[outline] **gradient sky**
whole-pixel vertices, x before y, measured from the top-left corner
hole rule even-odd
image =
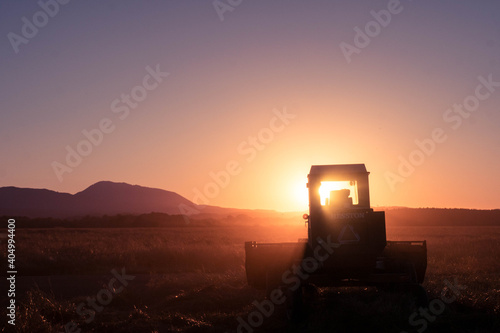
[[[500,87],[496,87],[462,123],[442,118],[454,104],[462,104],[480,85],[479,75],[500,83],[500,1],[402,1],[386,26],[371,32],[369,45],[352,54],[348,63],[340,43],[355,45],[355,29],[375,20],[371,11],[387,10],[390,1],[246,1],[219,16],[212,1],[69,1],[15,52],[8,33],[22,36],[23,18],[44,20],[36,1],[1,1],[0,6],[0,108],[1,112],[0,133],[0,186],[43,188],[75,194],[101,179],[172,190],[193,201],[196,192],[212,187],[207,204],[229,207],[274,209],[283,211],[307,209],[305,180],[311,164],[365,163],[370,172],[371,200],[374,206],[500,208],[500,151]],[[85,138],[81,131],[95,129],[107,117],[114,127],[82,162],[59,180],[53,168],[54,161],[66,165],[66,145],[75,149]],[[142,84],[148,67],[155,68],[170,73],[123,119],[111,109],[112,102]],[[416,140],[430,139],[435,128],[441,128],[446,137],[427,156],[417,152]],[[400,157],[411,158],[420,163],[391,186],[386,177],[399,175]],[[238,167],[227,183],[213,187],[211,175],[227,168]],[[295,117],[282,127],[275,114],[284,110]],[[258,141],[253,149],[251,137],[260,137],[265,143]]]

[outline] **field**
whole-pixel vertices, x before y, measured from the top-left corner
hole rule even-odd
[[[428,240],[428,268],[424,286],[431,300],[452,295],[452,284],[458,291],[457,297],[436,315],[410,323],[409,319],[414,309],[411,298],[382,292],[372,288],[322,288],[312,302],[307,319],[298,325],[285,321],[284,308],[276,306],[264,315],[254,304],[265,304],[265,293],[248,287],[245,279],[243,242],[247,240],[270,241],[295,241],[306,236],[306,229],[300,222],[298,226],[221,226],[154,228],[70,228],[18,229],[16,233],[16,261],[19,274],[16,283],[17,315],[16,332],[65,332],[79,332],[155,332],[267,332],[291,331],[304,332],[358,332],[362,331],[385,332],[500,332],[500,227],[388,227],[387,234],[389,240]],[[92,299],[97,299],[96,312],[90,312]],[[251,320],[258,326],[241,325]],[[1,259],[6,262],[4,246]],[[123,283],[115,276],[122,276]],[[5,319],[5,305],[2,315]]]

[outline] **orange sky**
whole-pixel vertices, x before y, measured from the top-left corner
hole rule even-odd
[[[477,4],[466,1],[444,1],[437,4],[401,1],[401,10],[358,52],[346,57],[341,44],[356,45],[356,27],[363,28],[376,17],[370,12],[386,10],[388,1],[347,3],[311,2],[246,2],[223,15],[223,22],[211,3],[141,3],[126,1],[114,4],[90,1],[90,5],[77,2],[67,4],[27,42],[14,47],[8,38],[3,38],[0,86],[2,112],[0,186],[36,187],[75,193],[98,181],[108,180],[172,190],[193,201],[200,190],[208,204],[236,208],[260,208],[286,211],[307,209],[306,178],[312,164],[365,163],[370,172],[371,202],[375,206],[499,208],[500,180],[496,173],[499,165],[500,125],[500,65],[500,27],[497,2]],[[1,32],[6,36],[11,32],[22,35],[23,17],[31,18],[40,9],[36,3],[1,3],[0,9]],[[67,160],[68,148],[86,153],[70,167]],[[84,133],[93,133],[96,144],[81,143],[90,140]],[[454,105],[467,105],[471,111],[454,109]],[[401,164],[410,163],[414,170],[406,170]],[[135,96],[127,104],[123,95]],[[228,178],[219,173],[229,167]],[[219,174],[218,185],[211,173]]]

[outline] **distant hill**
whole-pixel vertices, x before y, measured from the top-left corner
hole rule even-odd
[[[500,226],[500,209],[490,210],[460,209],[426,208],[387,208],[378,210],[385,210],[386,220],[387,226]]]
[[[81,212],[90,215],[112,215],[120,213],[128,213],[137,214],[153,212],[161,212],[171,214],[180,214],[179,205],[182,204],[194,209],[196,205],[187,199],[174,192],[124,183],[115,183],[107,181],[103,181],[92,185],[83,191],[75,194],[74,198]]]
[[[75,206],[73,196],[67,193],[61,193],[45,189],[37,189],[10,187],[2,187],[0,190],[0,211],[2,215],[17,216],[40,217],[62,217],[71,216],[75,211]]]
[[[197,205],[176,193],[164,190],[108,181],[101,181],[76,194],[62,193],[44,189],[37,189],[10,187],[0,187],[0,215],[36,217],[54,217],[61,218],[91,215],[139,214],[154,212],[160,212],[170,214],[180,214],[179,205],[183,204],[192,209],[196,209]]]
[[[282,213],[270,210],[254,210],[227,208],[205,205],[197,205],[189,200],[174,192],[124,183],[119,183],[107,181],[101,181],[76,194],[62,193],[45,189],[6,187],[0,187],[0,216],[23,216],[31,218],[72,218],[86,216],[95,216],[125,214],[148,214],[153,212],[174,215],[178,215],[187,211],[199,218],[226,218],[231,215],[245,216],[263,218],[287,218],[298,215],[300,218],[300,213]],[[182,205],[184,211],[178,209]]]

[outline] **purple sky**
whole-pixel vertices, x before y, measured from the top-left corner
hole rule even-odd
[[[2,118],[0,125],[0,186],[36,187],[75,193],[100,180],[120,181],[174,191],[193,201],[197,189],[206,194],[209,204],[232,207],[289,210],[305,209],[304,192],[306,177],[311,164],[365,163],[371,174],[372,204],[381,206],[499,208],[500,178],[496,173],[500,164],[500,88],[483,81],[500,82],[500,3],[496,1],[355,1],[240,1],[227,1],[210,1],[72,1],[47,16],[36,1],[1,1],[0,6],[0,107]],[[67,163],[68,148],[88,154]],[[84,136],[84,130],[94,134],[95,145]],[[51,11],[55,11],[54,1],[41,1]],[[453,108],[468,102],[471,111]],[[169,72],[154,79],[150,71]],[[104,120],[106,133],[95,131]],[[30,31],[28,25],[38,22],[37,32]],[[367,27],[369,36],[355,36]],[[123,95],[133,96],[127,105]],[[346,55],[346,48],[357,51]]]

